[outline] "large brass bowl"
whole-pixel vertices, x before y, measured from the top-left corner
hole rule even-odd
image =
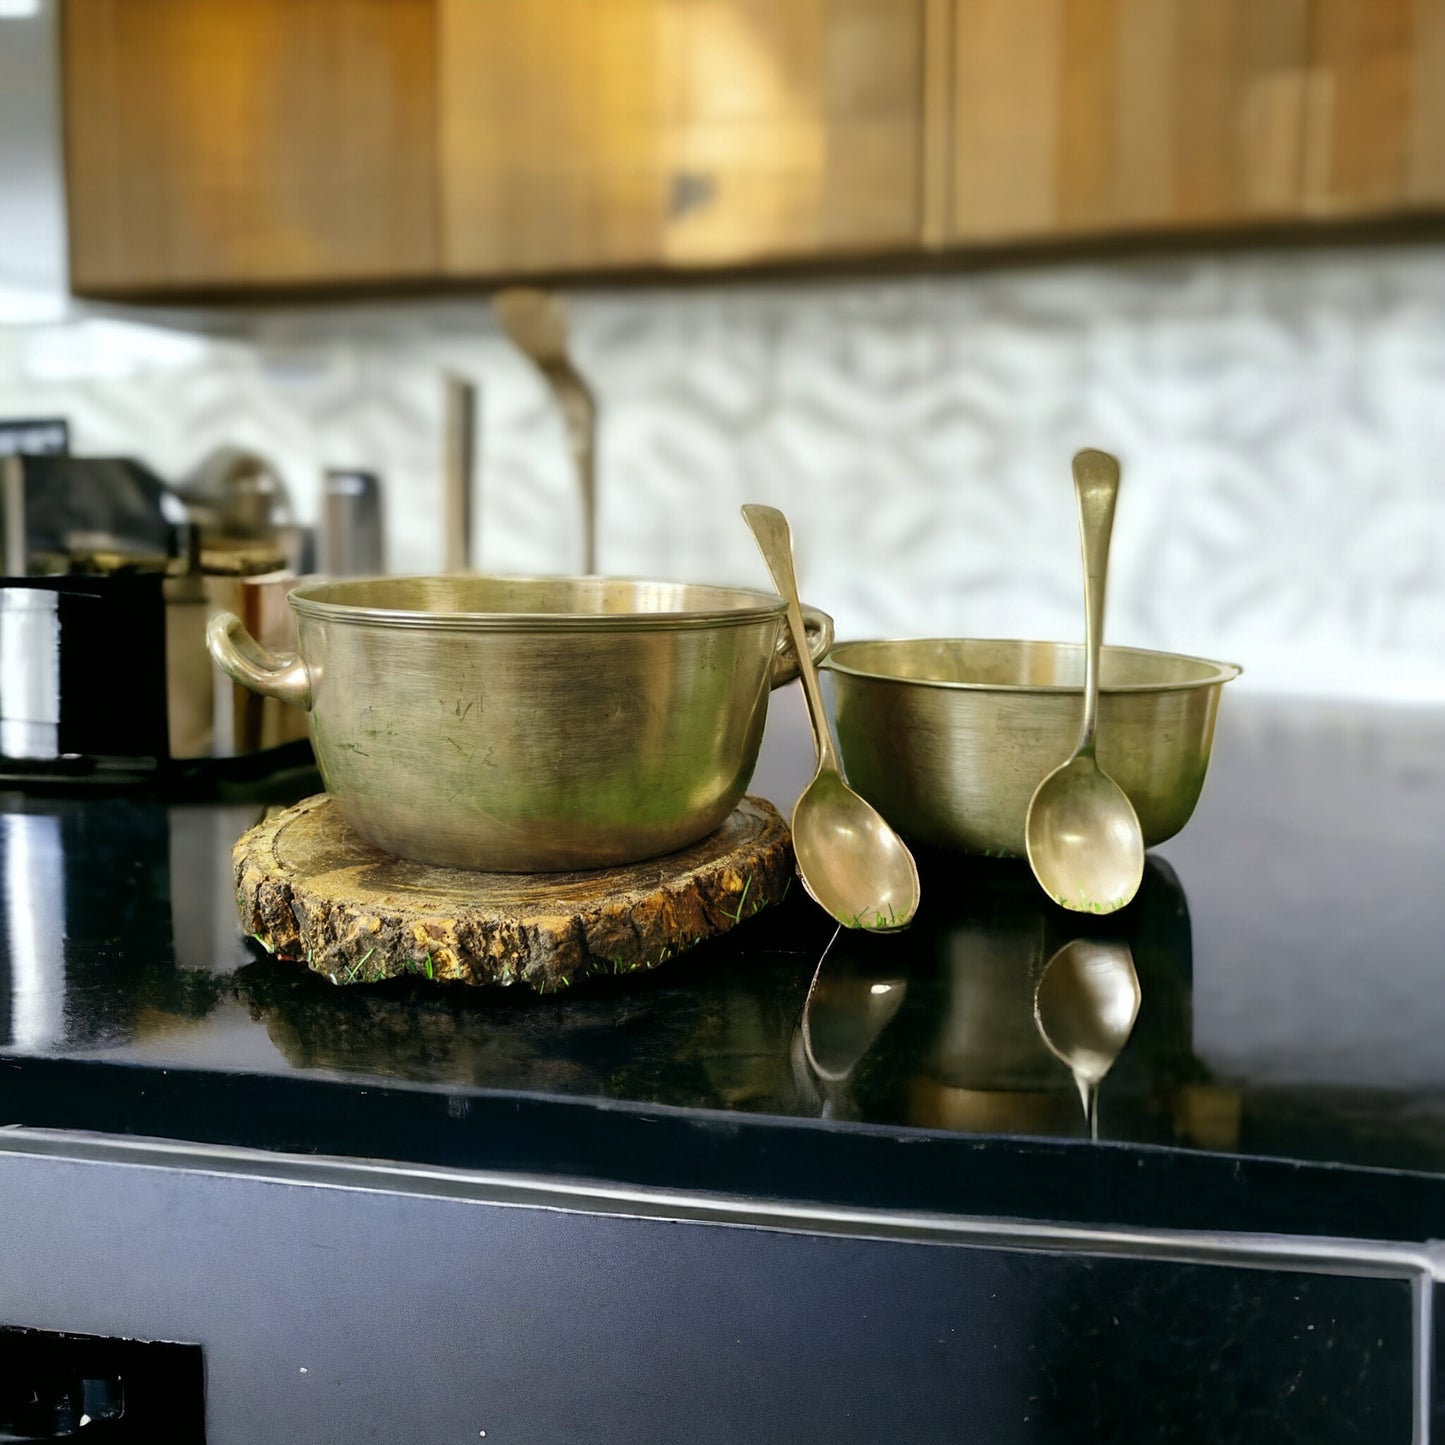
[[[1083,648],[1075,644],[1012,640],[925,639],[852,642],[836,646],[823,664],[834,682],[838,733],[848,779],[899,831],[919,842],[980,853],[1025,856],[1024,825],[1033,790],[1048,773],[1070,757],[1076,744],[1082,706]],[[1237,666],[1174,654],[1105,645],[1100,666],[1099,763],[1126,791],[1139,817],[1147,847],[1177,834],[1193,813],[1208,767],[1221,687],[1241,671]]]
[[[737,805],[756,765],[770,689],[796,676],[796,661],[784,645],[783,599],[767,593],[677,583],[598,578],[507,578],[462,575],[352,580],[304,585],[289,594],[298,625],[299,653],[280,657],[264,652],[229,613],[211,619],[211,655],[237,682],[305,708],[322,779],[346,820],[368,841],[397,856],[464,869],[529,872],[613,866],[676,851],[714,830]],[[832,640],[831,619],[807,608],[810,640],[819,656]]]

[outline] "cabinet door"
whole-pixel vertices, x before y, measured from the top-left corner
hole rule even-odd
[[[440,53],[443,255],[449,273],[471,274],[733,264],[776,258],[887,250],[918,245],[920,218],[922,24],[920,0],[441,0]]]
[[[1445,0],[1316,0],[1311,66],[1305,176],[1305,208],[1319,218],[1361,218],[1445,205]]]
[[[1309,36],[1309,0],[953,0],[942,42],[951,49],[951,164],[942,168],[950,187],[945,242],[990,242],[1108,232],[1241,224],[1288,217],[1298,211],[1305,81]]]
[[[68,0],[63,13],[63,54],[72,284],[77,291],[118,293],[178,288],[366,280],[429,274],[435,270],[434,0]]]

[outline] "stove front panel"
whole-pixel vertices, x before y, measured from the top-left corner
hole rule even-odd
[[[584,1195],[523,1204],[454,1176],[376,1175],[368,1187],[338,1186],[286,1157],[140,1163],[0,1150],[0,1325],[195,1344],[204,1352],[207,1440],[215,1445],[291,1440],[317,1445],[366,1439],[639,1445],[643,1442],[1023,1441],[1184,1438],[1399,1442],[1413,1439],[1415,1303],[1410,1279],[913,1240],[799,1217],[784,1227],[728,1222],[726,1201],[698,1199],[699,1218],[667,1217],[642,1200],[589,1209]]]

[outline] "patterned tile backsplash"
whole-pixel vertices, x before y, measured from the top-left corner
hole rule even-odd
[[[1433,248],[1253,254],[1082,264],[897,280],[786,282],[576,293],[568,297],[577,358],[601,399],[599,559],[603,571],[768,585],[738,510],[749,499],[781,505],[793,521],[804,593],[836,616],[840,635],[1078,636],[1082,594],[1068,458],[1082,444],[1114,449],[1125,463],[1110,586],[1109,639],[1241,661],[1250,690],[1445,700],[1445,250]],[[365,465],[383,476],[390,570],[428,571],[440,566],[442,371],[474,378],[483,396],[475,555],[485,571],[570,571],[580,562],[578,511],[559,421],[536,375],[502,338],[482,299],[154,317],[143,311],[83,311],[53,323],[0,327],[0,415],[65,414],[80,452],[133,454],[178,478],[220,444],[252,446],[280,465],[301,520],[314,520],[323,468]]]

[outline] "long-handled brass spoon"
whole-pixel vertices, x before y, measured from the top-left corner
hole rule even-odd
[[[1096,762],[1096,743],[1100,655],[1109,546],[1119,482],[1119,462],[1104,452],[1084,449],[1073,458],[1073,473],[1078,506],[1085,579],[1085,670],[1082,725],[1074,755],[1040,783],[1033,794],[1026,819],[1025,840],[1030,865],[1039,884],[1059,905],[1078,911],[1110,913],[1132,901],[1143,877],[1144,847],[1141,826],[1128,796]]]
[[[551,293],[531,288],[512,288],[499,292],[493,299],[493,309],[509,337],[538,367],[561,408],[577,473],[582,511],[584,571],[588,576],[596,573],[596,402],[590,389],[572,363],[568,352],[566,316],[561,301]]]
[[[1035,993],[1034,1012],[1036,1026],[1047,1047],[1072,1071],[1092,1139],[1098,1138],[1097,1102],[1099,1085],[1111,1069],[1131,1034],[1142,1001],[1139,982],[1128,945],[1118,942],[1075,939],[1058,950],[1044,970]]]
[[[827,721],[815,668],[810,657],[794,572],[791,531],[784,515],[775,508],[751,504],[741,509],[777,587],[787,604],[787,617],[816,743],[818,760],[816,775],[795,804],[791,821],[794,849],[803,885],[816,902],[844,926],[886,931],[906,926],[913,919],[920,897],[919,876],[911,852],[882,816],[845,782]]]

